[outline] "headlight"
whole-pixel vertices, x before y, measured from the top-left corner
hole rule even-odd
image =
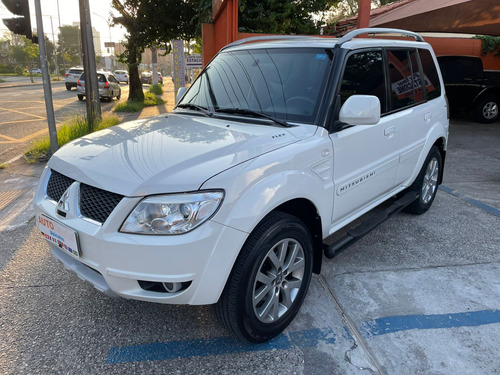
[[[125,221],[120,230],[122,232],[142,234],[161,235],[169,235],[186,233],[192,230],[207,220],[216,212],[222,201],[224,195],[222,191],[209,191],[209,192],[154,196],[146,198],[137,205]]]

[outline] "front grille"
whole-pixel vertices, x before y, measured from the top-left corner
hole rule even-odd
[[[111,213],[124,196],[100,189],[81,183],[80,188],[80,211],[82,215],[100,223],[104,223]]]
[[[58,202],[64,193],[68,188],[74,181],[74,180],[59,173],[51,169],[51,175],[48,182],[47,187],[47,196],[54,201]]]

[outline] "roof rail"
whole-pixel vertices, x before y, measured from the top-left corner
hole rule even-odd
[[[364,28],[360,29],[356,29],[348,33],[341,38],[335,47],[340,47],[344,43],[350,41],[357,36],[363,34],[371,34],[373,35],[378,34],[390,34],[388,33],[396,34],[400,34],[404,36],[414,37],[417,42],[424,42],[423,38],[420,34],[413,32],[405,30],[400,29],[384,28]]]
[[[240,45],[246,43],[251,42],[271,40],[279,40],[302,39],[311,38],[315,36],[309,35],[310,36],[304,35],[269,35],[267,36],[259,36],[242,39],[235,41],[223,47],[220,51],[224,50],[228,48]]]

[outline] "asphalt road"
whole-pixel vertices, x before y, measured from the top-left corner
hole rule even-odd
[[[48,134],[48,128],[43,87],[42,85],[0,87],[0,164],[8,161],[24,152],[32,141],[38,137]],[[85,102],[77,100],[76,90],[67,91],[63,83],[52,83],[52,97],[56,122],[56,126],[62,123],[69,117],[80,114],[85,114],[86,110]],[[101,101],[102,111],[110,110],[116,102],[107,102]],[[128,85],[122,84],[122,96],[128,97]]]
[[[314,277],[304,305],[293,323],[282,335],[264,345],[249,345],[235,341],[218,323],[210,306],[172,306],[108,298],[66,270],[51,255],[48,247],[34,227],[31,197],[43,165],[26,165],[18,162],[0,172],[0,374],[297,374],[387,374],[500,375],[500,143],[499,124],[481,125],[454,119],[450,131],[450,145],[446,161],[444,182],[431,209],[425,215],[417,216],[399,213],[333,260],[324,260],[322,274]]]

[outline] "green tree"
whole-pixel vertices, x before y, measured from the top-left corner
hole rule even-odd
[[[314,18],[314,14],[327,11],[330,7],[338,2],[338,0],[300,0],[290,1],[270,0],[266,1],[254,0],[241,0],[239,7],[239,31],[244,32],[279,34],[317,34],[321,25]]]
[[[331,7],[329,12],[329,16],[327,22],[329,24],[335,24],[343,19],[348,18],[354,15],[358,12],[358,8],[359,0],[337,0]],[[399,0],[371,0],[372,7],[381,7]]]
[[[112,23],[123,26],[127,30],[125,45],[126,51],[118,56],[120,60],[128,65],[129,73],[129,96],[128,101],[144,101],[144,95],[140,81],[138,67],[141,61],[141,56],[145,49],[151,46],[165,46],[173,39],[191,39],[195,34],[196,28],[193,22],[198,5],[198,1],[192,0],[166,0],[161,2],[157,1],[135,0],[112,0],[112,7],[118,14],[112,15]]]
[[[65,61],[71,66],[76,65],[81,65],[81,49],[80,38],[81,40],[80,30],[78,26],[61,26],[59,29],[58,39],[59,49],[59,56],[61,56],[61,61],[58,63],[62,64],[62,55],[64,54]]]

